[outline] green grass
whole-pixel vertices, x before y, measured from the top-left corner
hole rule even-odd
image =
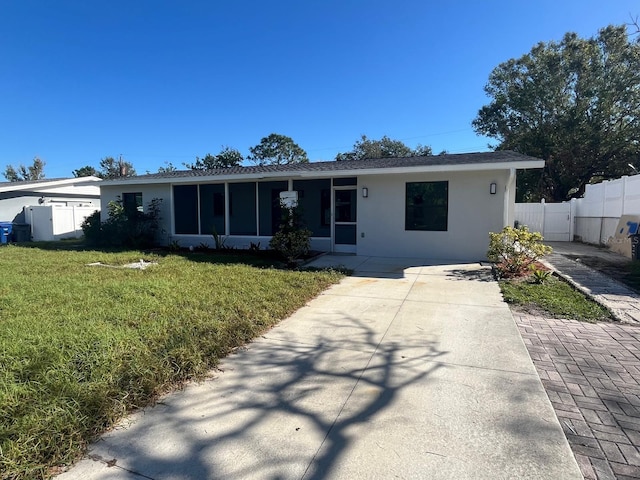
[[[111,252],[8,246],[0,248],[2,279],[0,286],[0,479],[46,478],[53,467],[73,461],[90,441],[132,409],[148,404],[159,394],[193,378],[200,378],[233,348],[246,342],[287,316],[342,276],[336,272],[297,272],[247,265],[253,259],[247,256],[179,255],[150,255],[135,251]],[[85,266],[93,261],[117,266],[141,259],[159,262],[145,271]]]
[[[499,281],[504,299],[507,303],[515,305],[526,310],[539,310],[554,317],[572,319],[583,321],[592,322],[603,320],[611,320],[611,314],[603,307],[572,287],[561,279],[551,276],[542,284],[519,280]]]

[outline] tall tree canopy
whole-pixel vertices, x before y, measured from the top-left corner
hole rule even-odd
[[[309,163],[307,153],[288,136],[272,133],[269,136],[262,138],[259,144],[250,148],[250,154],[248,159],[259,165],[280,165],[296,163]]]
[[[73,171],[73,175],[77,178],[82,177],[95,176],[99,176],[99,174],[97,170],[92,166],[87,165],[87,166],[82,167]]]
[[[129,177],[136,176],[136,172],[132,164],[128,162],[121,157],[117,160],[112,157],[105,157],[100,162],[100,170],[98,173],[98,177],[105,179],[114,179],[124,177]]]
[[[416,149],[412,149],[400,141],[391,139],[385,135],[379,140],[373,140],[366,137],[366,135],[362,135],[360,139],[355,142],[352,151],[344,153],[338,153],[335,158],[337,161],[354,160],[359,160],[375,158],[397,158],[417,156],[425,156],[432,155],[432,149],[428,146],[417,145]]]
[[[172,172],[177,170],[175,166],[170,162],[165,161],[163,166],[159,166],[157,173],[167,173]]]
[[[24,165],[20,164],[17,168],[12,165],[8,165],[5,169],[4,175],[7,180],[11,182],[40,180],[45,178],[44,170],[45,162],[36,156],[33,161],[32,165],[25,167]]]
[[[217,155],[212,155],[208,153],[202,158],[196,157],[196,161],[192,164],[184,163],[185,166],[193,170],[209,170],[221,168],[227,168],[241,165],[244,160],[243,155],[236,149],[226,146],[225,145]]]
[[[491,73],[485,91],[492,101],[480,110],[473,124],[476,132],[499,140],[498,149],[509,149],[544,159],[547,163],[543,171],[529,171],[519,176],[518,200],[539,200],[542,196],[548,200],[561,201],[583,194],[586,184],[598,179],[615,178],[630,171],[628,164],[637,162],[640,152],[640,45],[637,39],[630,39],[624,26],[609,26],[599,31],[597,36],[587,39],[579,38],[575,33],[567,33],[561,42],[538,43],[527,55],[499,64]]]

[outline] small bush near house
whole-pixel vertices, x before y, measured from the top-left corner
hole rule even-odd
[[[89,245],[138,248],[148,248],[156,245],[158,235],[160,231],[160,207],[162,200],[154,197],[148,205],[146,213],[136,210],[127,210],[124,206],[120,198],[116,201],[110,202],[108,206],[108,219],[101,223],[100,212],[96,212],[85,220],[82,225],[85,240]]]
[[[81,226],[84,236],[86,243],[97,245],[101,239],[102,235],[102,227],[101,216],[100,211],[96,211],[88,217],[87,216]]]
[[[552,252],[552,248],[543,244],[543,238],[541,234],[537,232],[530,232],[526,226],[517,228],[506,227],[499,233],[489,233],[490,239],[489,248],[487,254],[488,259],[496,264],[496,269],[500,278],[508,278],[525,276],[531,273],[530,267],[536,263],[541,257]]]
[[[288,266],[292,268],[297,265],[296,260],[309,252],[310,248],[310,239],[312,232],[306,228],[303,223],[300,207],[290,207],[281,203],[282,215],[282,220],[278,231],[273,236],[270,242],[270,247],[278,252],[286,261]]]
[[[550,277],[552,273],[551,271],[543,267],[538,265],[532,264],[530,268],[533,278],[534,283],[541,284],[545,283]]]

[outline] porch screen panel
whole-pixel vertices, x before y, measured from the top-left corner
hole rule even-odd
[[[224,184],[208,184],[206,185],[200,185],[200,226],[202,235],[212,235],[214,231],[220,235],[224,235],[225,231],[225,193]]]
[[[330,237],[331,231],[331,179],[319,179],[317,180],[297,180],[293,182],[293,189],[299,192],[299,204],[302,210],[302,216],[306,225],[312,232],[312,237]]]
[[[253,182],[245,183],[233,183],[229,184],[230,235],[257,235],[256,218],[256,184]]]
[[[258,182],[259,208],[259,234],[262,235],[270,236],[277,232],[281,219],[281,210],[279,200],[279,193],[287,190],[288,185],[286,181],[276,181],[272,182]]]
[[[335,243],[342,245],[356,245],[356,225],[335,225]]]
[[[175,234],[198,234],[198,200],[197,185],[181,185],[173,187],[174,213]]]
[[[343,177],[339,178],[333,178],[333,186],[356,186],[357,184],[357,177]]]

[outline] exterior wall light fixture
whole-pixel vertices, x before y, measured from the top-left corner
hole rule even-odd
[[[368,198],[369,192],[367,187],[363,187],[362,190],[362,194],[363,198]]]
[[[490,185],[490,194],[495,195],[497,191],[497,184],[494,182],[493,181]]]

